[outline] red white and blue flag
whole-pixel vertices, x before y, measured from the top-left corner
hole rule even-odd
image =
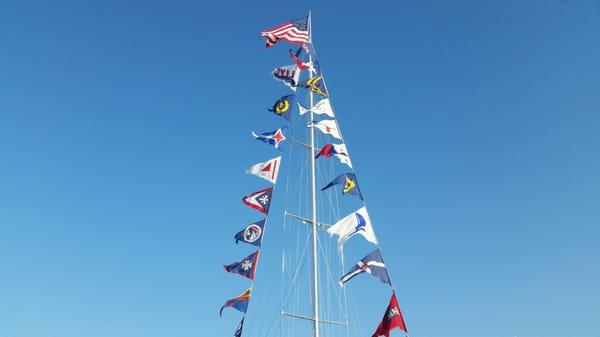
[[[289,50],[290,56],[290,58],[294,60],[295,61],[298,68],[302,70],[306,70],[310,68],[311,64],[307,62],[308,63],[303,62],[300,57],[302,52],[304,48],[301,45],[295,52],[291,49]]]
[[[283,40],[293,44],[303,44],[309,42],[308,21],[308,17],[305,17],[285,23],[275,28],[267,30],[261,32],[261,36],[266,39],[266,47],[269,48],[275,45],[279,40]]]
[[[256,134],[253,130],[252,136],[256,139],[272,145],[276,148],[280,150],[286,138],[283,132],[287,128],[283,127],[271,132],[267,132],[260,134]]]
[[[244,229],[239,232],[234,236],[236,241],[235,242],[236,244],[240,241],[254,245],[260,247],[262,242],[262,237],[264,230],[265,220],[261,220],[248,225]]]
[[[377,329],[372,337],[384,336],[389,337],[391,330],[397,327],[401,330],[406,334],[408,334],[406,325],[404,321],[403,317],[394,292],[393,291],[390,301],[383,318]]]
[[[242,201],[244,204],[266,215],[269,209],[273,189],[274,188],[270,187],[253,193],[243,198]]]
[[[252,254],[244,258],[240,261],[228,265],[224,265],[225,270],[228,272],[238,274],[251,280],[253,280],[255,271],[259,256],[259,251],[257,251]]]
[[[349,272],[342,276],[339,282],[341,284],[345,283],[357,275],[365,272],[377,277],[382,281],[380,282],[391,284],[388,273],[379,249],[377,249],[363,258],[353,266]]]
[[[314,159],[317,159],[322,156],[328,158],[334,156],[338,158],[340,162],[347,165],[352,169],[352,164],[346,148],[345,144],[328,144],[324,145]]]

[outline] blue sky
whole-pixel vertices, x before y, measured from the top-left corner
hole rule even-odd
[[[600,3],[593,1],[458,1],[292,2],[102,1],[11,1],[2,2],[0,14],[0,236],[0,337],[142,337],[231,335],[240,316],[231,311],[218,320],[218,308],[228,298],[243,290],[245,282],[223,272],[220,264],[234,261],[247,251],[232,243],[231,234],[260,217],[241,206],[240,196],[265,186],[243,173],[246,167],[275,153],[250,138],[250,130],[268,131],[281,123],[265,109],[284,90],[268,77],[271,69],[286,62],[287,45],[266,50],[258,32],[313,10],[314,40],[334,104],[412,336],[510,337],[599,336],[600,285],[600,135]],[[373,332],[384,307],[366,301],[370,314],[366,333]]]

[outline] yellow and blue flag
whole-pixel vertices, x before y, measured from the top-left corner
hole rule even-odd
[[[290,119],[290,113],[293,107],[293,101],[295,97],[294,93],[291,95],[287,95],[282,97],[275,102],[272,108],[268,110],[279,116],[284,117],[288,122]]]
[[[322,191],[331,187],[335,185],[341,184],[343,185],[342,192],[343,195],[348,194],[357,195],[362,201],[363,198],[354,173],[345,173],[340,175],[333,180],[320,190]]]
[[[323,81],[323,77],[324,76],[321,75],[314,77],[301,82],[298,86],[309,89],[314,93],[316,93],[326,98],[328,95],[325,85]]]

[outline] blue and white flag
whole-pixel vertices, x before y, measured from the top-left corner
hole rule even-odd
[[[235,234],[235,242],[236,244],[240,241],[259,247],[261,246],[264,229],[265,224],[265,220],[261,220],[256,222],[255,222],[248,225],[241,231]]]
[[[341,285],[345,283],[351,279],[355,276],[364,272],[368,273],[379,278],[383,283],[387,283],[391,285],[388,273],[380,252],[378,248],[376,250],[370,253],[359,261],[349,272],[342,276],[339,282]]]
[[[252,136],[256,139],[272,145],[277,149],[282,150],[283,143],[285,142],[286,138],[283,132],[287,127],[283,127],[271,132],[266,132],[259,135],[253,131]]]
[[[327,229],[327,232],[331,235],[339,235],[338,244],[338,248],[340,252],[342,252],[344,243],[353,236],[357,235],[361,235],[368,241],[374,244],[378,244],[378,242],[373,229],[371,223],[366,207],[363,207],[343,218]]]
[[[234,334],[234,337],[241,337],[243,328],[244,320],[244,318],[243,317],[239,324]]]
[[[298,68],[297,65],[289,65],[287,66],[281,66],[276,68],[272,71],[272,75],[274,79],[282,82],[291,89],[295,92],[299,82],[300,75],[302,70]]]
[[[244,258],[240,261],[228,265],[224,265],[225,270],[231,273],[238,274],[251,280],[253,280],[255,271],[259,256],[259,251],[257,251],[252,254]]]

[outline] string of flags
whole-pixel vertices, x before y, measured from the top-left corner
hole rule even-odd
[[[289,48],[289,57],[295,64],[276,67],[271,73],[272,77],[286,86],[295,93],[277,98],[269,111],[289,122],[291,118],[298,88],[306,89],[323,97],[310,108],[296,102],[301,117],[309,111],[323,118],[318,121],[309,121],[308,127],[313,127],[342,142],[324,144],[314,159],[335,157],[343,164],[353,170],[352,162],[338,126],[329,98],[328,92],[318,62],[314,60],[314,52],[311,44],[309,30],[309,17],[304,17],[260,32],[269,49],[281,41],[301,45],[295,50]],[[253,282],[256,273],[274,189],[277,182],[282,157],[278,156],[269,160],[252,165],[245,171],[274,185],[246,195],[241,200],[247,206],[260,212],[265,218],[247,225],[234,235],[235,243],[242,242],[254,246],[257,250],[238,261],[223,266],[228,273],[239,275]],[[378,247],[378,242],[367,210],[364,206],[339,220],[326,230],[329,234],[338,236],[338,250],[342,255],[344,245],[348,240],[357,235]],[[339,284],[343,285],[362,273],[366,273],[376,277],[383,283],[393,286],[380,250],[376,248],[351,267],[349,271],[340,278]],[[389,337],[391,329],[397,328],[409,335],[392,286],[392,295],[381,322],[371,337],[385,336]],[[320,190],[324,191],[341,184],[342,195],[350,194],[357,196],[362,202],[363,196],[354,172],[340,174]],[[286,143],[287,125],[273,131],[260,133],[252,132],[253,139],[269,144],[282,152]],[[239,295],[227,301],[220,309],[219,314],[226,308],[233,308],[245,314],[251,297],[254,284]],[[238,325],[233,336],[242,337],[245,315]],[[301,73],[304,69],[315,76],[309,76],[306,80],[300,81]],[[313,58],[312,62],[306,62],[302,54],[309,55]]]

